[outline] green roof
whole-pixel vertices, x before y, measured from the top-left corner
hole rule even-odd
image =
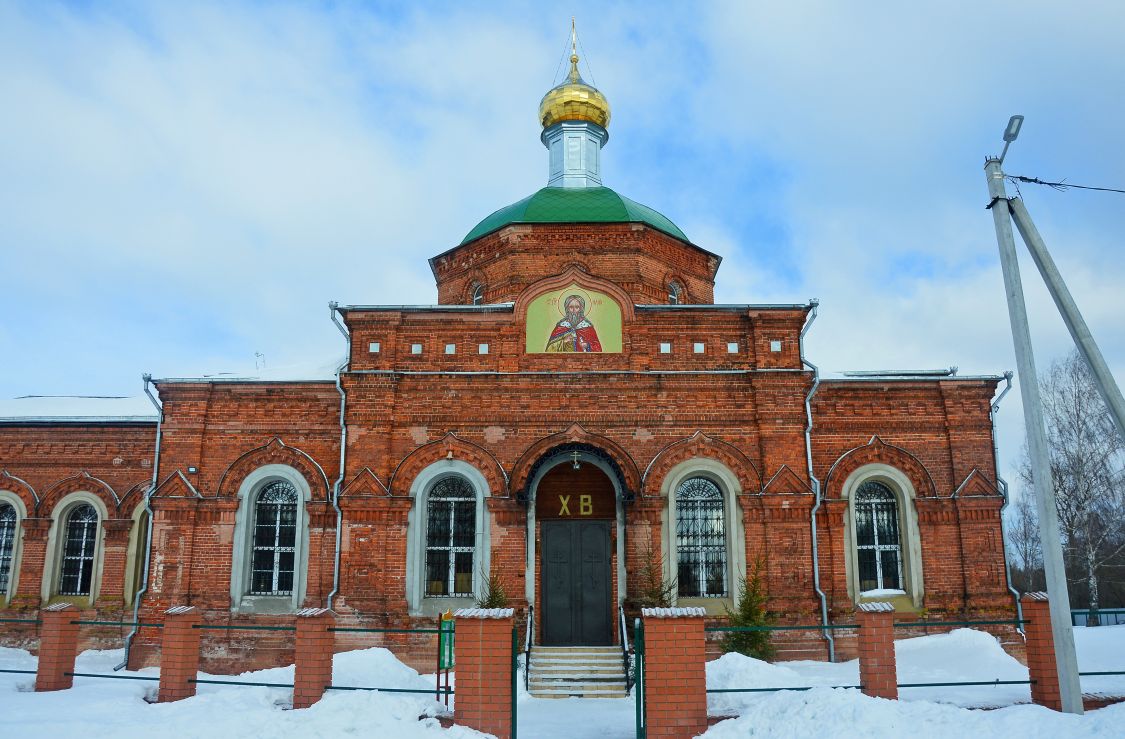
[[[606,187],[577,188],[545,187],[527,198],[500,209],[488,216],[470,231],[461,243],[467,243],[511,224],[522,223],[611,223],[633,222],[642,223],[689,243],[687,236],[667,218],[658,212],[625,197]]]

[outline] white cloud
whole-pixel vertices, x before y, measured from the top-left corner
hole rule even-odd
[[[361,7],[157,4],[84,8],[30,4],[0,7],[0,155],[0,252],[9,288],[0,296],[5,354],[23,359],[0,374],[1,393],[131,391],[141,370],[170,375],[252,368],[255,350],[273,367],[338,354],[340,339],[327,319],[326,301],[427,303],[435,293],[425,259],[454,245],[481,217],[543,185],[546,165],[533,113],[561,51],[566,21],[527,7],[415,7],[394,15]],[[1029,116],[1008,163],[1022,173],[1117,185],[1125,163],[1119,128],[1125,60],[1118,49],[1125,8],[1103,3],[1006,2],[983,4],[724,3],[707,7],[581,4],[577,12],[588,59],[615,109],[606,161],[607,183],[666,212],[699,244],[725,256],[716,295],[724,302],[823,301],[809,353],[825,369],[960,366],[963,372],[1000,372],[1014,365],[981,165],[1010,112]],[[1115,303],[1125,270],[1116,238],[1125,225],[1118,197],[1024,189],[1028,203],[1114,367],[1125,366]],[[1023,273],[1042,366],[1070,341],[1031,266]],[[1004,459],[1010,462],[1022,438],[1016,396],[1000,413]]]

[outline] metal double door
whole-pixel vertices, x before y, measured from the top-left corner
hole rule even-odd
[[[611,588],[612,584],[611,529],[613,522],[605,520],[583,521],[564,520],[560,521],[543,521],[542,526],[543,550],[543,644],[551,646],[604,646],[612,644],[612,611]]]

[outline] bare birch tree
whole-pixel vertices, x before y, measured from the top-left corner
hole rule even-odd
[[[1076,350],[1064,358],[1055,361],[1040,381],[1060,530],[1066,553],[1068,580],[1083,585],[1088,594],[1090,610],[1096,611],[1100,604],[1100,583],[1107,565],[1125,549],[1125,446],[1117,433],[1086,364]],[[1026,446],[1020,465],[1020,477],[1027,496],[1034,492]]]

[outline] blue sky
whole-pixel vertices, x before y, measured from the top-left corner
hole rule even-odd
[[[820,297],[822,314],[809,337],[809,355],[826,370],[960,366],[963,373],[998,373],[1015,366],[982,170],[1012,112],[1028,119],[1006,162],[1009,173],[1125,187],[1123,3],[1004,1],[984,3],[572,3],[567,5],[484,3],[0,3],[0,271],[5,277],[0,297],[0,398],[29,394],[137,394],[142,371],[164,377],[253,370],[257,351],[272,368],[330,360],[343,352],[326,303],[431,303],[436,293],[425,260],[457,243],[486,214],[546,184],[546,154],[538,140],[536,105],[557,71],[572,14],[577,16],[589,73],[614,106],[604,164],[607,185],[670,216],[697,243],[724,256],[715,296],[722,302],[797,302]],[[1125,196],[1023,187],[1025,198],[1119,378],[1125,365],[1119,308],[1125,276]],[[1069,338],[1028,260],[1024,273],[1040,366],[1069,349]],[[1001,446],[1006,468],[1023,440],[1018,394],[1001,411]]]

